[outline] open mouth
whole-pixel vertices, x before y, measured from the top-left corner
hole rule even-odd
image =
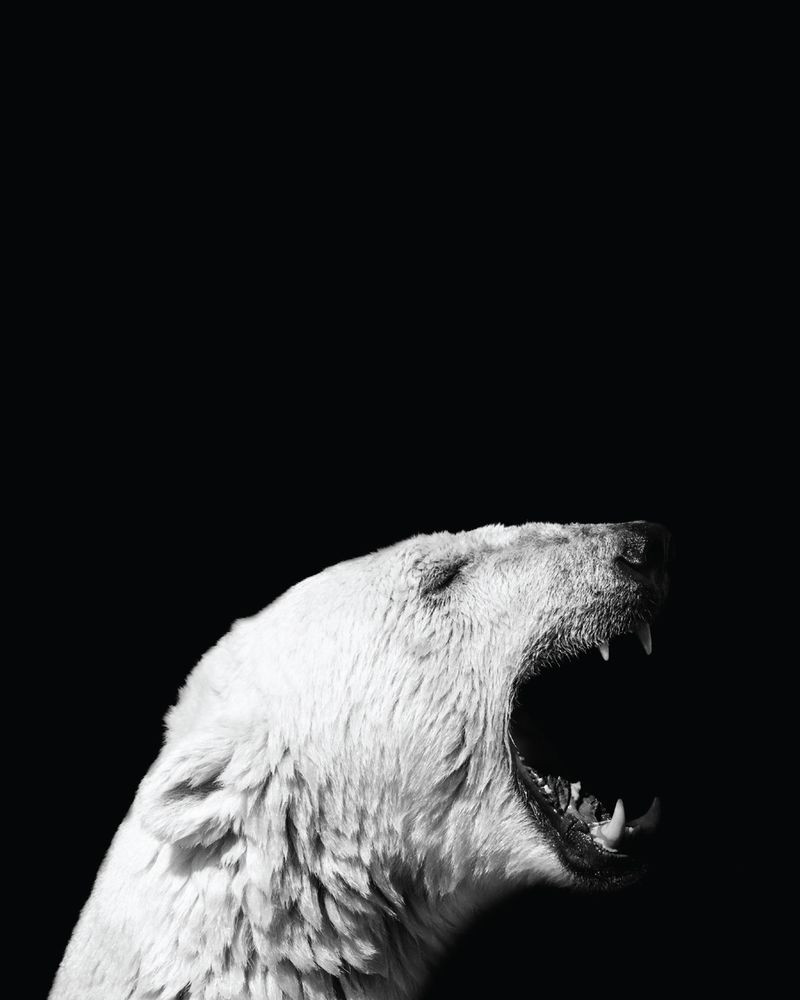
[[[531,672],[517,689],[509,724],[509,747],[516,786],[539,829],[544,831],[566,865],[582,883],[624,885],[642,876],[657,842],[662,808],[659,793],[665,766],[658,689],[661,674],[649,621],[635,620],[617,635],[603,639],[576,656]]]

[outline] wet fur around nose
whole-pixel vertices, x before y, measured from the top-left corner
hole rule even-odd
[[[164,745],[114,840],[63,959],[50,1000],[175,997],[203,1000],[266,998],[404,998],[414,996],[439,950],[480,906],[513,887],[544,882],[568,886],[573,880],[547,837],[537,835],[514,787],[508,758],[507,725],[514,690],[522,675],[627,629],[654,612],[664,595],[641,587],[614,565],[629,526],[528,524],[422,536],[330,568],[296,585],[257,616],[239,622],[194,668],[167,718]]]

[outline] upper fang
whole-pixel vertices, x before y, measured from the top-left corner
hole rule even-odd
[[[639,638],[646,653],[649,656],[652,652],[652,639],[649,625],[643,624],[636,628],[636,633]]]
[[[610,655],[610,648],[608,642],[600,642],[596,645],[605,661],[609,661]]]

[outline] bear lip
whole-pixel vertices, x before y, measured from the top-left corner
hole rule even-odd
[[[654,842],[661,811],[660,799],[656,796],[647,810],[635,820],[627,819],[622,798],[608,806],[588,788],[584,791],[580,775],[564,775],[536,768],[535,761],[526,759],[523,739],[517,740],[515,725],[518,716],[522,690],[536,685],[539,672],[534,668],[526,671],[515,692],[507,730],[507,745],[514,785],[531,818],[555,848],[566,868],[581,882],[591,886],[617,887],[638,880],[647,870],[647,855]],[[626,628],[615,635],[583,644],[583,655],[599,656],[613,667],[611,640],[624,635],[635,635],[643,663],[654,652],[650,624],[640,619],[628,623]],[[600,662],[599,670],[610,669]]]

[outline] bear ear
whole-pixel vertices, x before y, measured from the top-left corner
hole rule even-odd
[[[167,745],[139,788],[139,812],[143,825],[158,838],[185,848],[211,845],[239,826],[244,813],[244,797],[223,775],[233,756],[234,744],[229,732],[196,732],[172,745]]]

